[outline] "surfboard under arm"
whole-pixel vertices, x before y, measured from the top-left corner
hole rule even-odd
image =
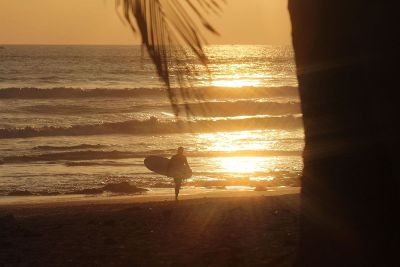
[[[181,169],[174,169],[170,170],[170,175],[168,173],[168,169],[169,159],[164,157],[156,156],[149,156],[144,159],[144,165],[150,170],[158,174],[166,176],[172,176],[171,177],[175,176],[180,177],[184,179],[190,178],[192,175],[192,170],[187,166],[185,166]]]

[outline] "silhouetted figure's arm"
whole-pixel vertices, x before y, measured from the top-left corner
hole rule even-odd
[[[190,168],[190,167],[188,163],[187,158],[186,156],[183,156],[184,164],[184,166],[186,166]]]

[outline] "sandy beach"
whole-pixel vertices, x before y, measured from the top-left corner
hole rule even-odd
[[[65,197],[8,197],[0,199],[0,266],[289,266],[294,259],[298,235],[299,188],[281,188],[277,190],[254,192],[246,191],[228,192],[206,192],[195,194],[183,192],[180,202],[175,202],[172,195],[157,195],[94,197],[71,196]]]

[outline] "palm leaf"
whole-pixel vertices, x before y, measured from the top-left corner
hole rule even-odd
[[[220,2],[226,0],[116,0],[116,7],[122,9],[122,14],[123,18],[129,25],[134,32],[139,32],[142,39],[142,43],[147,49],[149,55],[156,67],[157,72],[159,76],[166,85],[169,98],[176,116],[179,116],[181,110],[180,106],[183,106],[187,116],[191,114],[190,108],[186,104],[189,99],[194,98],[199,98],[199,96],[195,91],[191,90],[190,78],[196,75],[199,72],[191,65],[187,64],[190,57],[188,51],[192,52],[208,71],[207,66],[208,59],[203,49],[203,45],[206,44],[206,40],[202,34],[202,30],[205,29],[215,34],[219,34],[208,21],[205,17],[211,13],[219,13],[221,9]],[[174,84],[178,84],[178,88],[174,88]]]

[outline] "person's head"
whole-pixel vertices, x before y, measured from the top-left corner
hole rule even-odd
[[[181,155],[183,154],[184,150],[184,148],[183,147],[179,147],[177,151],[178,154]]]

